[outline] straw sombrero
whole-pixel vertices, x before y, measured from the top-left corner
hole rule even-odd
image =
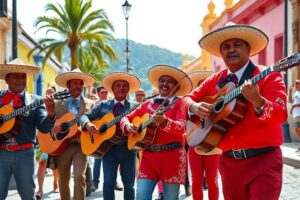
[[[235,38],[244,40],[244,41],[248,42],[251,48],[250,51],[250,56],[256,55],[257,54],[264,49],[267,45],[269,40],[267,35],[262,31],[257,28],[247,25],[238,25],[232,22],[228,22],[223,28],[220,28],[209,33],[202,37],[199,42],[200,47],[202,48],[209,53],[219,57],[221,57],[220,48],[220,46],[224,41]]]
[[[88,74],[84,73],[78,68],[75,69],[69,72],[65,72],[58,75],[55,80],[56,84],[62,87],[67,87],[67,82],[70,80],[74,79],[78,79],[83,80],[84,84],[83,87],[85,87],[93,85],[95,81],[95,78],[92,76]]]
[[[10,73],[21,73],[32,74],[36,74],[38,73],[40,69],[37,67],[24,64],[22,60],[18,58],[17,58],[6,64],[0,64],[0,79],[5,79],[6,75]]]
[[[192,83],[190,79],[186,73],[179,69],[168,65],[156,65],[152,67],[151,67],[148,72],[148,77],[150,81],[153,85],[154,87],[158,88],[158,85],[160,77],[165,75],[174,78],[180,85],[180,87],[176,94],[178,96],[182,96],[188,93],[192,90]]]
[[[212,74],[213,74],[213,71],[206,71],[198,70],[200,71],[195,71],[189,74],[189,78],[190,78],[192,82],[193,88],[194,90],[197,86],[198,87],[199,82],[201,81],[201,82],[203,81]]]
[[[102,83],[103,87],[110,92],[112,92],[113,94],[112,87],[113,83],[118,80],[120,80],[127,81],[129,84],[129,93],[132,93],[136,91],[140,88],[141,84],[140,81],[135,75],[127,73],[128,72],[113,72],[108,74],[103,78]]]

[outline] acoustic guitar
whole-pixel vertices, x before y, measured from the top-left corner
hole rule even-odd
[[[19,108],[15,110],[14,109],[11,105],[8,104],[1,107],[0,110],[0,134],[4,134],[8,132],[12,129],[14,125],[16,120],[15,118],[43,104],[43,99],[38,99],[40,100],[35,100],[34,102],[30,104]],[[69,91],[60,91],[62,92],[57,92],[49,96],[52,98],[56,100],[58,100],[65,99],[70,97],[70,95]]]
[[[204,120],[199,118],[198,116],[194,116],[189,120],[187,120],[186,127],[186,139],[189,146],[195,147],[197,152],[208,152],[215,148],[220,142],[228,131],[228,128],[238,123],[243,119],[245,114],[247,110],[247,103],[241,94],[241,89],[232,82],[228,82],[225,86],[221,88],[217,94],[213,96],[207,96],[199,100],[199,102],[205,102],[213,104],[212,113],[209,118]],[[250,80],[252,84],[255,84],[262,79],[268,75],[273,72],[279,72],[283,70],[286,70],[292,67],[300,65],[300,53],[296,53],[291,56],[283,59],[278,62],[272,66],[266,69],[251,79]]]
[[[101,144],[105,141],[109,140],[111,143],[115,144],[119,142],[122,138],[122,134],[115,134],[116,132],[116,124],[121,121],[121,120],[124,116],[128,114],[138,107],[140,105],[135,105],[123,113],[116,117],[111,113],[107,113],[101,118],[97,120],[96,120],[90,122],[95,125],[98,131],[98,134],[91,134],[87,131],[82,131],[81,135],[80,136],[80,140],[82,152],[86,155],[90,155],[94,153],[99,148],[101,148]]]
[[[141,117],[137,116],[132,120],[132,124],[133,124],[138,127],[138,134],[130,133],[128,135],[128,149],[132,150],[130,149],[140,150],[145,148],[153,143],[156,135],[157,125],[152,123],[153,121],[153,115],[148,115],[150,114],[146,113]],[[165,112],[180,99],[178,98],[172,102],[168,105],[164,107],[159,108],[155,114],[157,115],[161,115]]]
[[[77,136],[79,137],[78,128],[77,122],[79,117],[75,117],[73,114],[68,112],[62,116],[58,119],[56,121],[54,126],[60,126],[62,130],[58,133],[56,133],[56,134],[51,131],[47,133],[38,132],[37,136],[41,150],[45,153],[47,153],[51,155],[58,155],[64,150],[67,145],[68,141],[72,140],[73,139]]]

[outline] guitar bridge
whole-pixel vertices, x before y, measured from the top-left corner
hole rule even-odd
[[[202,118],[200,119],[201,129],[204,129],[205,125],[205,121],[204,118]]]
[[[90,138],[93,145],[94,143],[94,135],[92,134],[90,134]]]
[[[52,129],[50,132],[50,136],[53,141],[57,140],[56,139],[53,132],[52,133]]]

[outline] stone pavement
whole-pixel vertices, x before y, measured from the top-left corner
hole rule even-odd
[[[297,152],[297,150],[300,146],[300,143],[286,143],[282,146],[282,150],[285,164],[284,166],[283,183],[281,195],[279,200],[295,200],[300,199],[300,189],[299,191],[300,185],[300,152]],[[58,193],[52,193],[53,185],[53,180],[52,173],[48,173],[45,178],[44,190],[44,194],[43,199],[54,200],[59,200],[60,198]],[[86,200],[96,199],[94,200],[99,200],[103,199],[102,195],[103,195],[101,187],[98,191],[92,193]],[[8,196],[7,200],[21,200],[16,190],[10,190]],[[180,188],[180,200],[192,200],[192,197],[186,197],[184,193],[184,188],[182,185]],[[123,199],[123,192],[116,191],[116,200],[120,200]],[[220,200],[224,200],[223,199],[221,188],[221,183],[220,186]],[[204,200],[208,199],[207,195],[207,191],[205,191],[204,194],[205,197]],[[157,189],[154,193],[153,199],[155,199],[157,193]],[[121,183],[120,176],[118,176],[118,182]],[[72,190],[73,184],[71,179],[71,186]],[[99,180],[103,180],[102,176]]]
[[[284,143],[281,148],[282,148],[284,163],[295,167],[298,168],[300,168],[300,152],[298,150],[300,147],[300,143]]]

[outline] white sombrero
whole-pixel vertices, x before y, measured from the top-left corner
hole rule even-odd
[[[180,87],[176,94],[178,96],[182,96],[192,91],[192,83],[190,79],[186,73],[179,69],[168,65],[156,65],[152,67],[151,67],[148,72],[148,77],[150,81],[153,85],[154,87],[158,88],[158,85],[160,77],[166,75],[164,76],[169,76],[173,78],[177,81],[180,86]]]
[[[120,80],[127,81],[129,84],[129,93],[131,93],[135,92],[139,89],[141,85],[140,81],[135,75],[127,73],[128,72],[113,72],[108,74],[103,78],[102,83],[103,87],[110,92],[114,92],[112,90],[112,86],[114,82]]]
[[[209,53],[219,57],[221,57],[220,48],[220,46],[224,41],[235,38],[244,40],[245,41],[249,44],[251,48],[250,51],[250,56],[256,55],[257,54],[264,49],[267,45],[269,40],[267,35],[262,31],[257,28],[247,25],[238,25],[232,22],[228,22],[223,28],[220,28],[209,33],[202,37],[199,42],[200,47],[202,48]]]
[[[32,74],[36,74],[38,73],[40,69],[37,67],[24,64],[22,60],[18,58],[17,58],[6,64],[0,64],[0,79],[5,79],[6,75],[10,73],[19,73]]]
[[[69,72],[65,72],[58,75],[55,80],[56,84],[62,87],[67,87],[67,82],[70,80],[74,79],[78,79],[83,80],[84,84],[83,87],[85,87],[93,85],[95,81],[95,78],[92,76],[86,73],[84,73],[78,68],[75,69]]]
[[[189,74],[189,76],[192,82],[193,88],[194,90],[197,86],[198,87],[199,82],[202,81],[203,81],[212,74],[213,74],[213,71],[196,71],[194,72]]]

